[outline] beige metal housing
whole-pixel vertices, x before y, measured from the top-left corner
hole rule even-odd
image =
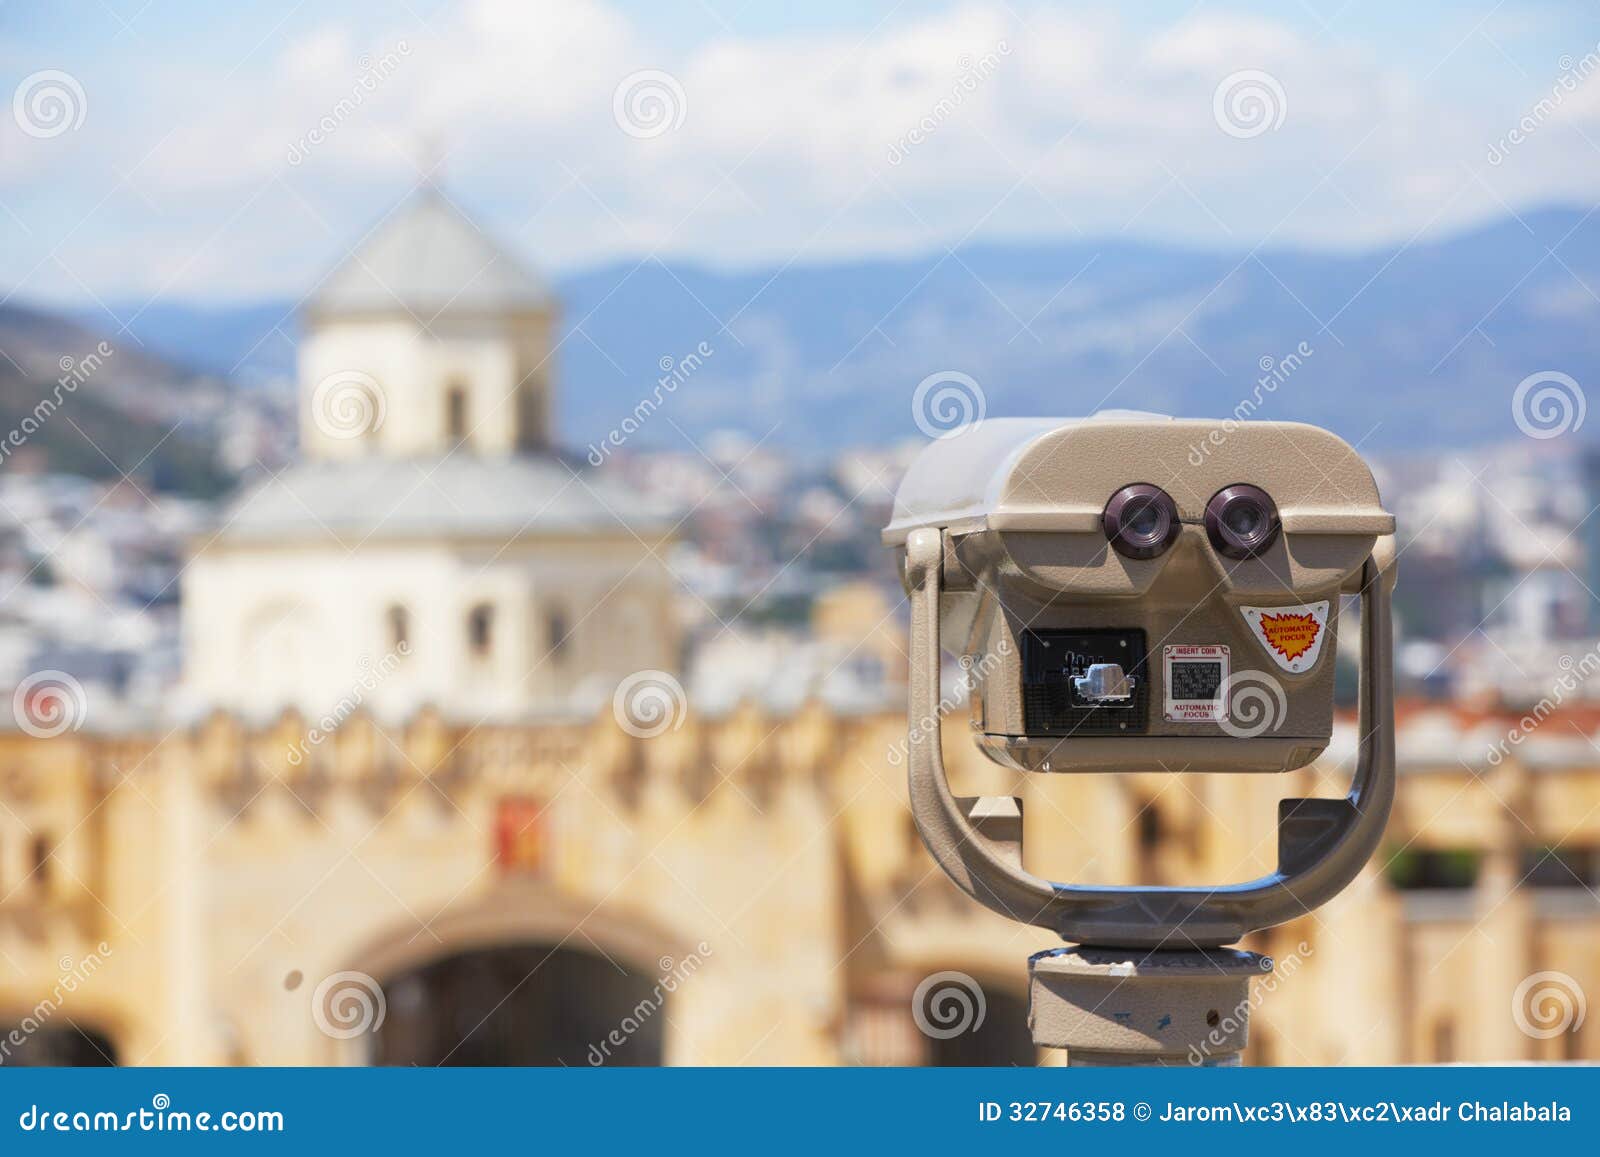
[[[909,781],[913,819],[936,861],[967,894],[1016,921],[1046,926],[1079,944],[1218,947],[1301,914],[1337,894],[1360,871],[1381,837],[1394,794],[1390,601],[1393,582],[1393,519],[1382,508],[1370,472],[1350,448],[1327,432],[1295,424],[1176,421],[1113,415],[1053,425],[1031,420],[985,424],[926,451],[907,477],[885,538],[905,551],[905,580],[912,601]],[[1021,799],[1014,797],[955,797],[946,781],[941,743],[941,650],[944,637],[983,674],[980,734],[986,751],[1022,766],[1107,770],[1286,770],[1316,758],[1332,729],[1331,651],[1306,673],[1270,672],[1288,706],[1278,709],[1280,729],[1253,736],[1211,725],[1209,735],[1174,730],[1150,721],[1148,733],[1091,740],[1023,733],[1015,710],[1021,668],[1005,660],[1018,617],[1037,625],[1166,628],[1165,639],[1184,644],[1221,643],[1188,630],[1225,631],[1247,602],[1334,600],[1344,591],[1360,592],[1362,628],[1358,766],[1347,798],[1280,801],[1278,869],[1251,882],[1171,889],[1082,886],[1049,882],[1023,867]],[[1183,523],[1177,543],[1159,558],[1131,561],[1109,550],[1094,516],[1114,490],[1165,471]],[[1244,481],[1266,489],[1277,501],[1284,532],[1260,558],[1223,564],[1198,524],[1199,511],[1216,490]]]
[[[983,749],[1000,763],[1029,771],[1187,770],[1280,772],[1307,765],[1324,749],[1331,731],[1339,596],[1357,593],[1363,564],[1395,522],[1383,508],[1370,470],[1349,446],[1327,431],[1294,422],[1234,423],[1112,413],[1081,420],[1008,419],[982,423],[958,437],[934,443],[915,461],[901,487],[885,542],[902,548],[916,529],[938,529],[946,535],[940,636],[975,674],[974,725]],[[1146,676],[1150,680],[1148,726],[1126,736],[1031,734],[1024,717],[1021,668],[1025,630],[1113,627],[1141,630],[1148,642]],[[1272,680],[1256,706],[1271,713],[1270,727],[1242,739],[1215,723],[1167,720],[1162,649],[1180,643],[1227,647],[1236,684]],[[1159,485],[1175,499],[1183,525],[1176,543],[1157,559],[1129,559],[1110,549],[1100,519],[1108,498],[1122,486],[1142,482]],[[1201,521],[1207,501],[1222,488],[1241,482],[1260,486],[1276,499],[1284,530],[1261,558],[1230,561],[1213,550]],[[1325,602],[1330,606],[1320,657],[1306,672],[1290,672],[1278,663],[1252,633],[1240,607],[1290,607]]]

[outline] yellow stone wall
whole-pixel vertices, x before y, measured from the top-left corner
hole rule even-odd
[[[572,945],[650,973],[705,946],[703,967],[670,998],[664,1060],[677,1064],[813,1064],[920,1059],[907,1001],[915,982],[938,969],[961,969],[993,993],[1024,994],[1026,955],[1053,943],[1048,933],[1002,921],[952,889],[917,842],[904,804],[903,717],[890,713],[845,717],[813,706],[786,718],[746,709],[716,720],[694,717],[654,739],[625,735],[607,714],[590,722],[462,729],[426,715],[393,732],[357,716],[296,766],[288,757],[307,724],[289,716],[269,730],[247,731],[225,716],[168,736],[0,736],[0,1026],[22,1022],[72,974],[74,986],[44,1013],[105,1035],[122,1064],[283,1064],[360,1062],[363,1042],[336,1039],[318,1027],[309,1003],[319,980],[347,969],[381,977],[464,948],[514,942]],[[1523,849],[1551,844],[1600,846],[1600,776],[1593,767],[1529,770],[1512,760],[1488,771],[1443,767],[1406,769],[1387,847],[1475,848],[1485,856],[1476,887],[1447,895],[1395,892],[1375,865],[1337,902],[1249,943],[1277,957],[1280,971],[1255,1008],[1252,1060],[1279,1064],[1600,1058],[1600,1027],[1538,1040],[1519,1028],[1511,1006],[1519,982],[1542,969],[1567,973],[1589,997],[1600,995],[1600,902],[1577,886],[1553,896],[1521,885]],[[1283,776],[1019,776],[988,764],[954,732],[945,743],[957,792],[1022,795],[1030,867],[1057,878],[1096,882],[1229,883],[1272,868],[1279,797],[1342,792],[1345,772],[1325,768]],[[542,807],[528,862],[498,860],[502,800]]]

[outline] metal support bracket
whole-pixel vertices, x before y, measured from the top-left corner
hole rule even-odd
[[[932,722],[911,732],[908,778],[913,816],[927,848],[950,878],[971,897],[1013,920],[1050,928],[1067,940],[1082,944],[1133,947],[1208,948],[1232,944],[1251,931],[1283,923],[1322,905],[1354,879],[1378,845],[1387,822],[1395,788],[1389,575],[1375,553],[1362,565],[1361,586],[1363,644],[1358,717],[1358,761],[1351,788],[1345,799],[1285,799],[1279,809],[1279,863],[1275,872],[1252,881],[1208,887],[1089,886],[1053,882],[1029,873],[1021,863],[1021,803],[1012,797],[956,798],[949,789],[941,751],[939,607],[947,545],[943,530],[913,529],[906,541],[907,586],[912,598],[910,717]]]

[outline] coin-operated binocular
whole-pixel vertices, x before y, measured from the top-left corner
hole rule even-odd
[[[929,850],[952,880],[973,898],[1013,920],[1049,927],[1079,947],[1038,954],[1030,962],[1031,1023],[1038,1045],[1068,1048],[1074,1063],[1235,1062],[1244,1041],[1249,978],[1271,968],[1270,960],[1223,946],[1311,911],[1349,884],[1378,845],[1392,804],[1394,781],[1390,600],[1394,579],[1394,517],[1383,509],[1371,471],[1351,447],[1327,431],[1296,423],[1180,420],[1122,411],[1079,420],[1004,419],[981,422],[932,443],[914,460],[899,489],[885,542],[901,551],[911,607],[909,782],[913,817]],[[1176,888],[1078,885],[1045,880],[1023,867],[1021,800],[1009,797],[955,797],[948,786],[939,742],[941,651],[955,652],[974,677],[972,725],[980,748],[998,763],[1026,772],[1281,772],[1307,766],[1327,747],[1333,726],[1336,637],[1341,595],[1360,596],[1358,764],[1347,798],[1280,801],[1277,871],[1250,882]]]

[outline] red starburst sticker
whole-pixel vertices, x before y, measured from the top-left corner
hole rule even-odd
[[[1301,673],[1313,667],[1320,656],[1331,602],[1324,600],[1313,604],[1270,608],[1240,607],[1241,612],[1257,640],[1281,668],[1292,673]]]

